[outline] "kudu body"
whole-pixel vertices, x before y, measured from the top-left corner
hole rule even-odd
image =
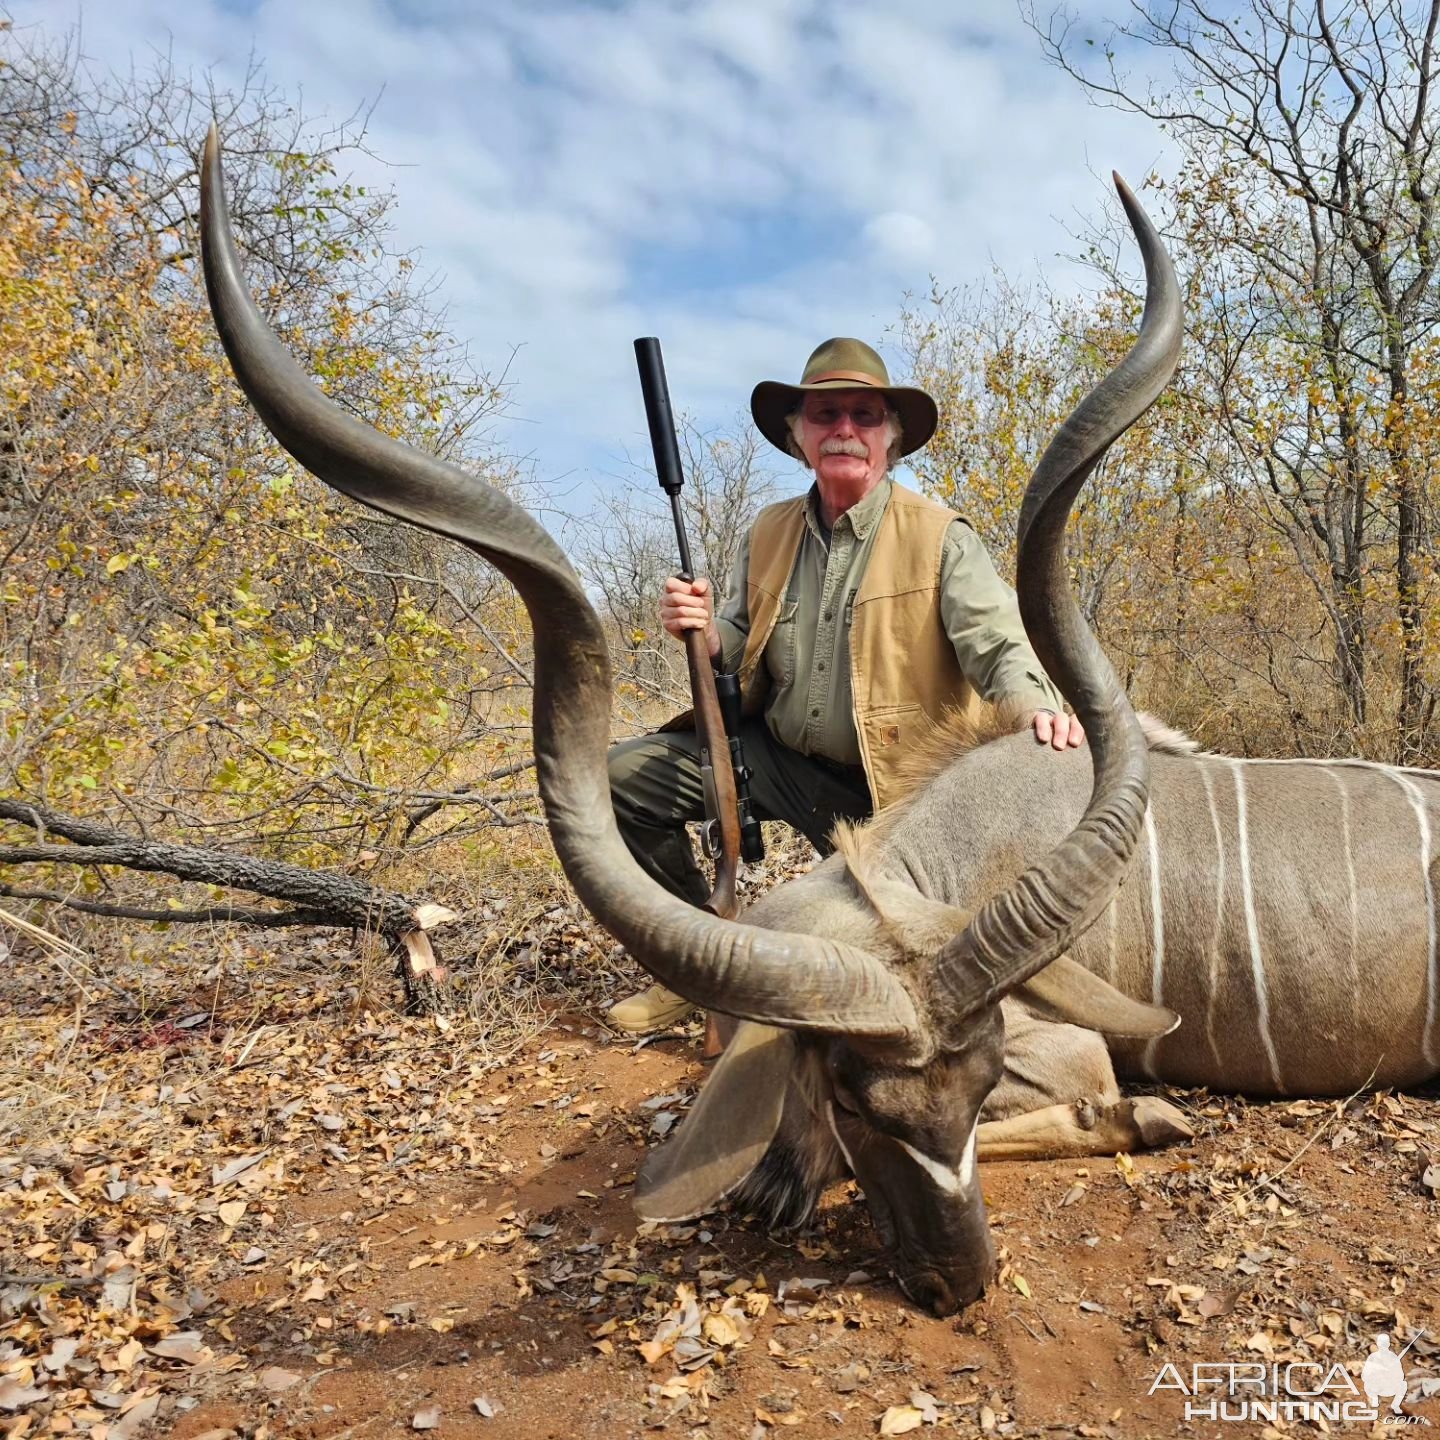
[[[1069,957],[1126,994],[1176,1011],[1184,1025],[1144,1044],[1111,1043],[1116,1067],[1125,1077],[1268,1096],[1348,1094],[1364,1086],[1411,1086],[1440,1072],[1440,1019],[1437,1015],[1437,862],[1440,858],[1440,773],[1353,760],[1245,760],[1212,754],[1146,720],[1151,742],[1150,802],[1133,865],[1104,914],[1069,947]],[[750,921],[817,934],[861,935],[874,906],[858,895],[852,870],[874,891],[879,880],[969,913],[1065,837],[1090,796],[1089,768],[1077,752],[1051,756],[1021,734],[990,741],[953,760],[907,803],[844,841],[844,852],[761,900],[747,913]],[[923,921],[930,906],[911,900],[910,924]]]
[[[694,910],[650,882],[620,841],[607,791],[610,673],[605,632],[566,558],[533,518],[480,481],[382,435],[331,405],[282,348],[249,299],[229,231],[216,138],[211,133],[202,177],[202,246],[213,313],[238,379],[267,426],[303,465],[353,498],[467,544],[510,577],[530,611],[536,638],[534,717],[537,772],[555,850],[580,899],[653,975],[699,1004],[742,1022],[677,1137],[652,1155],[636,1188],[641,1213],[679,1219],[734,1195],[784,1221],[804,1217],[826,1181],[847,1166],[859,1179],[908,1295],[944,1314],[980,1294],[995,1263],[975,1168],[977,1155],[1077,1154],[1143,1145],[1188,1133],[1182,1116],[1160,1100],[1121,1100],[1105,1035],[1124,1069],[1229,1088],[1336,1093],[1366,1080],[1411,1079],[1432,1071],[1435,930],[1429,872],[1429,782],[1407,773],[1310,766],[1244,766],[1222,759],[1152,751],[1069,590],[1062,530],[1076,495],[1111,443],[1151,405],[1173,372],[1180,340],[1179,292],[1159,239],[1132,195],[1119,188],[1146,261],[1147,305],[1134,349],[1070,416],[1035,469],[1020,517],[1017,595],[1037,654],[1087,725],[1091,759],[1050,755],[1018,736],[970,747],[908,802],[844,843],[842,853],[764,898],[740,924]],[[1335,827],[1353,838],[1321,857],[1322,836]],[[1372,863],[1363,836],[1388,837]],[[1147,820],[1151,764],[1160,783]]]
[[[1149,1146],[1189,1134],[1183,1117],[1158,1099],[1121,1099],[1116,1076],[1264,1096],[1348,1094],[1367,1085],[1411,1085],[1440,1074],[1435,836],[1440,834],[1440,774],[1353,761],[1241,760],[1201,752],[1182,737],[1152,725],[1150,803],[1133,866],[1105,912],[1069,949],[1069,957],[1108,986],[1178,1013],[1185,1022],[1170,1033],[1132,1042],[1097,1032],[1123,1028],[1123,1017],[1086,1016],[1086,1000],[1048,998],[1032,984],[1003,1001],[1006,1031],[1002,1073],[981,1107],[974,1153],[954,1163],[955,1144],[861,1159],[838,1127],[831,1059],[812,1039],[772,1038],[792,1089],[754,1171],[712,1166],[706,1187],[785,1224],[805,1218],[826,1186],[850,1169],[881,1196],[909,1185],[912,1198],[963,1180],[976,1159],[1076,1156]],[[1063,838],[1085,806],[1091,783],[1082,756],[1045,754],[1028,735],[1013,735],[971,748],[882,821],[843,838],[841,852],[760,900],[747,914],[752,923],[847,939],[898,954],[923,953],[952,922],[946,911],[970,912]],[[723,1132],[722,1114],[746,1113],[717,1072],[710,1129]],[[671,1147],[701,1144],[682,1132]],[[742,1153],[734,1137],[720,1149]],[[905,1234],[890,1237],[905,1255]]]

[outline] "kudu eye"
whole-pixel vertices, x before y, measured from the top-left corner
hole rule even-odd
[[[861,1115],[860,1107],[853,1094],[843,1082],[832,1077],[832,1094],[834,1102],[837,1108],[850,1115],[858,1117]]]

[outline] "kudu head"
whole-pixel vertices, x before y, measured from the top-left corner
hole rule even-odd
[[[914,984],[928,1044],[915,1051],[840,1035],[801,1034],[758,1024],[739,1024],[677,1135],[651,1153],[636,1182],[636,1205],[644,1218],[674,1223],[706,1213],[726,1199],[782,1228],[806,1222],[827,1186],[849,1171],[859,1181],[901,1288],[914,1301],[942,1317],[980,1297],[995,1269],[995,1254],[976,1171],[977,1124],[981,1107],[1001,1076],[1006,1036],[998,997],[971,1010],[953,1004],[945,985],[921,986],[917,972],[933,972],[943,941],[927,946],[915,943],[947,907],[915,897],[916,920],[889,958]],[[1171,1011],[1128,998],[1062,955],[1028,980],[1005,991],[1022,999],[1032,1015],[1142,1041],[1169,1033],[1179,1021]],[[959,927],[965,917],[949,912]]]
[[[636,865],[618,834],[608,791],[610,668],[605,631],[572,567],[543,527],[509,498],[470,475],[372,429],[330,402],[282,346],[250,299],[231,234],[216,135],[212,127],[202,165],[201,226],[204,268],[214,320],[236,376],[266,426],[297,460],[329,485],[379,510],[462,542],[509,577],[528,608],[535,634],[533,724],[539,786],[556,854],[582,902],[649,972],[700,1006],[746,1022],[681,1131],[644,1175],[636,1203],[646,1215],[693,1214],[762,1173],[785,1107],[807,1103],[864,1186],[908,1294],[944,1314],[980,1293],[995,1265],[974,1168],[974,1127],[981,1103],[999,1076],[1004,1043],[998,1001],[1048,967],[1106,906],[1123,877],[1142,823],[1147,793],[1146,745],[1122,690],[1069,593],[1062,534],[1074,497],[1109,445],[1152,404],[1174,369],[1180,333],[1178,290],[1158,236],[1129,190],[1116,180],[1146,261],[1148,293],[1139,339],[1129,355],[1077,408],[1044,455],[1029,486],[1020,519],[1019,592],[1025,626],[1043,662],[1087,726],[1096,773],[1093,797],[1076,829],[1054,852],[933,945],[926,957],[888,955],[858,937],[841,938],[721,920],[667,894]]]

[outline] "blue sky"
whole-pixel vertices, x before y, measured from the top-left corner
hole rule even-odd
[[[495,436],[505,449],[532,456],[540,481],[607,485],[648,449],[630,342],[641,333],[661,336],[674,402],[708,424],[734,416],[759,378],[796,378],[811,347],[830,334],[856,334],[882,347],[907,292],[972,281],[997,263],[1016,276],[1042,271],[1063,289],[1083,281],[1069,261],[1067,225],[1099,210],[1111,167],[1137,181],[1164,156],[1164,138],[1142,120],[1089,106],[1075,84],[1049,67],[1011,0],[897,0],[885,7],[845,0],[321,0],[0,0],[14,21],[58,34],[79,25],[82,50],[96,66],[143,65],[152,50],[171,50],[178,65],[238,86],[251,54],[307,112],[339,119],[378,96],[369,141],[386,166],[357,157],[356,178],[397,192],[396,241],[438,274],[450,324],[483,369],[509,368],[513,401]],[[1088,21],[1124,14],[1126,0],[1079,0]]]

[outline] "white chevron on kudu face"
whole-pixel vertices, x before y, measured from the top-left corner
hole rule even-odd
[[[976,1131],[973,1126],[958,1166],[951,1168],[903,1140],[898,1141],[901,1148],[932,1180],[941,1191],[948,1195],[959,1196],[967,1193],[973,1183],[975,1174]]]
[[[1153,807],[1147,806],[1144,817],[1144,831],[1149,872],[1151,917],[1151,1001],[1157,1005],[1163,1005],[1165,942],[1158,837],[1153,814]],[[1153,1079],[1158,1077],[1154,1066],[1155,1052],[1159,1041],[1153,1038],[1145,1045],[1141,1060],[1145,1072]]]
[[[1254,891],[1251,867],[1245,784],[1242,761],[1232,760],[1231,767],[1234,780],[1237,809],[1237,827],[1239,846],[1239,870],[1256,1005],[1256,1020],[1271,1072],[1272,1081],[1278,1093],[1286,1093],[1280,1074],[1280,1067],[1271,1032],[1267,986],[1254,901]]]

